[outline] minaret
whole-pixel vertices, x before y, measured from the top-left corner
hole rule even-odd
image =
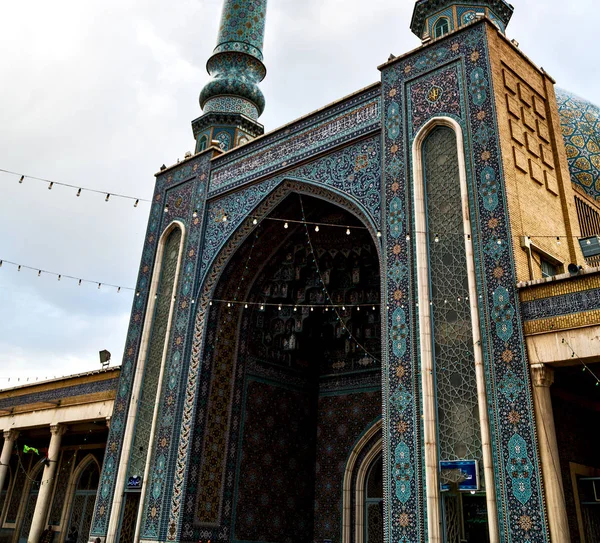
[[[464,26],[481,17],[487,17],[504,33],[513,13],[514,9],[512,5],[503,0],[417,0],[411,23],[411,30],[425,42],[443,37],[443,36]]]
[[[262,52],[264,36],[267,0],[225,0],[222,15],[217,45],[207,64],[207,71],[212,77],[200,93],[200,105],[203,111],[203,115],[191,123],[196,143],[196,152],[202,151],[215,140],[223,151],[227,151],[264,133],[264,128],[257,120],[264,110],[265,99],[258,85],[266,75]]]

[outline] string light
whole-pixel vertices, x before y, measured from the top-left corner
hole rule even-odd
[[[589,372],[596,381],[595,386],[600,388],[600,379],[592,369],[586,364],[584,360],[579,357],[574,350],[567,340],[563,337],[561,342],[566,345],[571,351],[571,358],[575,358],[581,362],[582,366],[582,372]]]
[[[289,223],[287,222],[284,223],[284,228],[287,229],[289,228]]]
[[[304,224],[309,247],[315,264],[318,276],[323,287],[327,300],[331,301],[331,297],[328,292],[317,262],[316,254],[312,243],[306,221],[306,217],[302,197],[299,193],[300,204],[302,215],[302,221]],[[358,341],[352,334],[341,317],[335,306],[332,306],[333,311],[336,313],[337,319],[340,322],[343,329],[348,335],[351,341],[352,341],[368,356],[379,362],[374,356],[370,354],[368,350],[361,344]],[[327,306],[324,311],[328,311]],[[343,305],[343,309],[345,312],[345,308]]]
[[[77,189],[76,195],[80,196],[82,192],[90,192],[104,195],[107,202],[112,198],[119,198],[133,200],[133,207],[137,208],[140,202],[145,202],[150,203],[152,200],[144,198],[135,197],[123,194],[111,193],[101,190],[88,188],[34,176],[27,175],[22,173],[0,168],[0,172],[18,177],[18,181],[21,185],[25,178],[47,183],[50,191],[55,185]],[[556,244],[561,245],[560,237],[570,237],[561,234],[561,236],[551,235],[536,235],[535,238],[541,238],[556,239]],[[284,219],[280,219],[273,217],[265,217],[269,220],[278,220],[289,223],[294,222],[300,223],[304,221],[295,221]],[[341,225],[326,223],[318,223],[322,226],[341,227],[347,228]],[[574,239],[581,240],[586,238],[579,236],[570,236]],[[376,234],[378,238],[382,237],[382,233],[379,230]],[[225,214],[222,219],[223,222],[227,222],[228,218]],[[586,245],[592,245],[591,240],[586,240]],[[356,226],[352,228],[358,228],[367,229],[364,226]],[[520,238],[522,235],[512,234],[516,238]],[[406,239],[410,241],[410,234],[407,234]],[[470,234],[465,234],[470,241],[471,238]],[[502,240],[499,239],[497,244],[502,245]],[[252,223],[257,224],[256,217]],[[532,236],[526,236],[530,241]],[[194,212],[194,218],[196,218],[196,212]],[[306,224],[317,224],[309,222]],[[320,231],[315,227],[315,231]],[[439,242],[439,233],[437,235]],[[451,233],[445,233],[451,235]]]
[[[346,235],[350,235],[351,233],[350,228],[347,228],[346,233]]]
[[[46,275],[55,276],[59,282],[64,278],[77,281],[79,287],[84,283],[94,284],[98,285],[98,290],[103,286],[115,288],[119,293],[121,290],[134,291],[134,288],[111,284],[88,279],[79,278],[74,276],[47,270],[40,268],[19,264],[15,262],[7,260],[0,260],[0,268],[4,264],[15,266],[19,272],[25,269],[37,272],[37,276],[41,277],[42,274]],[[139,292],[135,295],[139,297]]]
[[[315,232],[319,232],[320,230],[319,225],[316,225],[315,228]]]
[[[54,185],[75,189],[79,191],[89,192],[99,194],[106,195],[107,191],[82,187],[75,185],[28,175],[4,169],[0,169],[0,172],[19,177],[19,183],[22,184],[25,178],[49,184],[47,189],[51,190]],[[110,193],[111,197],[131,200],[135,201],[134,207],[138,206],[139,202],[152,202],[149,199],[139,198],[121,194]]]
[[[314,306],[310,304],[287,304],[279,302],[275,303],[263,302],[256,302],[249,300],[219,299],[215,298],[210,300],[209,305],[218,304],[223,304],[229,307],[239,306],[258,307],[263,310],[267,307],[274,307],[278,309],[281,307],[281,310],[286,309],[298,310],[304,308],[309,308],[314,311]],[[371,307],[371,304],[355,304],[351,305],[330,303],[331,304],[321,304],[317,307],[327,308],[332,310],[336,309],[355,309],[359,310],[360,308]],[[376,306],[372,306],[372,310],[376,310]]]

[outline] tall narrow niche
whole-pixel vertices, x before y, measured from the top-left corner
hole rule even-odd
[[[427,214],[433,330],[440,457],[440,461],[481,460],[481,442],[473,343],[472,320],[468,296],[469,290],[456,137],[454,131],[447,127],[436,127],[426,139],[423,145]]]
[[[154,272],[159,274],[159,278],[147,356],[145,363],[144,374],[135,426],[135,433],[127,479],[127,485],[131,488],[140,483],[145,471],[147,461],[149,444],[153,423],[154,413],[162,364],[168,353],[168,339],[170,335],[170,319],[177,282],[177,272],[182,236],[182,230],[178,227],[174,227],[165,240],[161,263],[159,268]]]

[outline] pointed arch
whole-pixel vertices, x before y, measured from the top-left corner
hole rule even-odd
[[[154,435],[159,404],[158,400],[162,385],[165,363],[168,354],[174,313],[175,295],[178,289],[186,237],[186,227],[180,220],[174,220],[163,230],[157,246],[146,312],[132,389],[132,394],[124,437],[121,457],[130,461],[119,463],[113,501],[113,507],[106,539],[113,540],[118,530],[120,513],[124,500],[124,490],[127,486],[128,475],[131,468],[131,457],[136,439],[145,439],[145,455],[140,455],[144,473],[136,473],[141,479],[141,504],[145,492]],[[147,368],[152,346],[157,349],[156,353],[159,358],[154,392],[151,400],[141,401],[142,394],[150,392],[144,385],[147,374]],[[173,250],[177,250],[172,276],[168,285],[162,285],[163,271],[167,269],[166,263],[167,247],[172,235],[178,236],[173,244]],[[155,332],[155,315],[161,301],[165,306],[161,308],[166,315],[164,330],[158,330],[157,343],[152,342]],[[136,430],[140,415],[140,405],[145,410],[149,428],[147,439]],[[166,286],[168,292],[158,300],[160,286]],[[136,524],[139,528],[143,508],[139,507]]]
[[[445,16],[440,16],[436,21],[433,28],[434,30],[434,38],[440,38],[449,33],[450,31],[450,22],[449,18]]]
[[[369,470],[373,462],[383,451],[383,421],[381,417],[371,425],[358,440],[351,451],[346,464],[344,475],[342,509],[343,507],[342,526],[342,543],[351,543],[353,531],[355,543],[364,543],[364,517],[363,513],[365,505],[365,484]]]
[[[244,219],[229,235],[208,266],[196,297],[196,311],[193,334],[192,356],[189,363],[183,407],[183,415],[178,438],[179,442],[174,472],[175,476],[170,496],[171,503],[165,507],[169,514],[167,529],[169,541],[178,539],[182,521],[181,508],[187,478],[188,458],[190,452],[192,423],[195,418],[196,397],[198,393],[200,368],[206,340],[206,325],[210,301],[224,270],[236,251],[257,227],[253,222],[252,217],[265,217],[272,211],[292,192],[315,197],[341,207],[359,219],[368,231],[376,248],[380,266],[382,270],[382,251],[379,233],[369,215],[359,203],[355,203],[350,197],[338,193],[328,187],[314,185],[307,181],[290,180],[286,178],[275,186],[255,207],[244,210]]]
[[[451,131],[456,145],[456,162],[460,195],[460,202],[463,227],[466,271],[468,286],[469,303],[479,418],[490,538],[491,543],[498,542],[497,509],[492,459],[490,430],[484,369],[475,265],[467,176],[465,147],[463,130],[458,121],[450,117],[441,116],[430,119],[415,136],[412,147],[415,223],[416,240],[417,282],[418,286],[420,354],[422,365],[423,423],[425,438],[425,471],[429,534],[431,540],[437,542],[442,540],[441,528],[441,500],[439,470],[439,451],[438,420],[434,355],[432,349],[434,342],[433,315],[430,303],[431,275],[429,249],[429,239],[433,233],[429,231],[425,171],[425,144],[434,131],[444,128]]]
[[[23,489],[20,507],[17,517],[17,521],[15,525],[15,534],[18,534],[18,539],[22,536],[27,537],[30,530],[36,503],[45,464],[39,460],[29,471],[27,474],[25,486]]]
[[[63,541],[67,534],[68,524],[71,514],[73,499],[79,483],[80,478],[84,471],[91,464],[95,464],[100,475],[101,470],[101,466],[93,453],[88,453],[72,471],[69,477],[69,481],[66,493],[66,497],[61,514],[60,526],[62,527],[59,543]]]
[[[68,516],[63,524],[61,538],[68,537],[70,533],[75,533],[78,535],[74,539],[81,543],[88,541],[96,492],[98,487],[100,475],[100,465],[96,459],[92,454],[88,454],[74,471],[70,481],[72,489],[71,502],[68,507],[63,508]],[[87,475],[91,467],[92,472]],[[87,481],[83,479],[86,477]]]

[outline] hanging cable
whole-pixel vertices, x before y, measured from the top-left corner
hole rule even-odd
[[[312,242],[309,231],[303,204],[302,196],[299,194],[300,203],[302,215],[302,222],[304,225],[308,243],[310,249],[320,282],[321,282],[327,300],[331,303],[332,301],[322,276]],[[352,341],[369,357],[378,363],[382,363],[379,359],[373,355],[355,338],[347,327],[335,304],[327,306],[332,308],[336,314],[337,319],[340,323],[342,327]],[[342,305],[342,310],[345,310],[345,305]]]
[[[48,189],[50,190],[55,186],[61,186],[74,189],[77,191],[75,196],[80,197],[83,191],[102,195],[105,197],[105,201],[108,202],[111,197],[134,201],[134,207],[138,207],[140,202],[151,202],[151,200],[149,199],[131,196],[102,190],[86,188],[81,186],[62,182],[54,181],[47,179],[20,173],[0,168],[0,172],[19,177],[19,184],[23,184],[26,179],[30,179],[48,184]]]
[[[44,274],[56,277],[59,282],[63,278],[69,279],[77,281],[79,286],[84,283],[97,285],[97,288],[108,287],[116,289],[117,293],[119,293],[123,290],[130,291],[134,291],[135,289],[131,287],[126,287],[94,280],[80,278],[65,274],[46,270],[41,268],[20,264],[7,260],[0,260],[0,267],[6,264],[16,267],[18,271],[25,269],[35,271],[37,272],[37,276],[40,277]]]

